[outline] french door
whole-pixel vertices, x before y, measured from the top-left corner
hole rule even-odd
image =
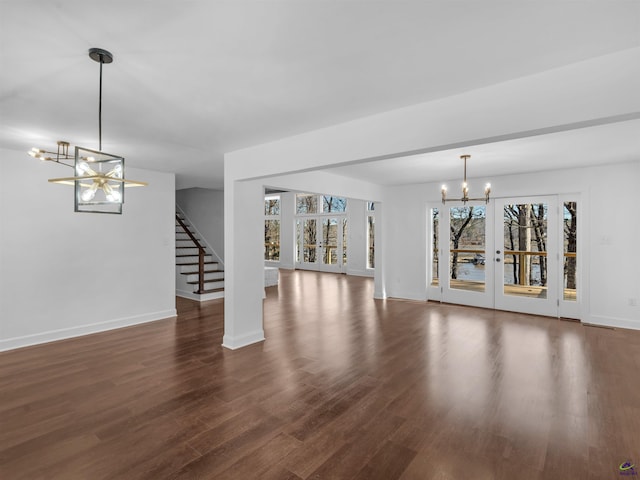
[[[496,199],[495,204],[496,219],[495,226],[495,248],[493,259],[495,270],[495,309],[551,316],[559,316],[559,243],[557,198],[553,196],[506,199]]]
[[[346,215],[323,215],[319,216],[308,216],[296,218],[296,268],[332,272],[342,272],[346,265],[346,242],[347,224]]]
[[[578,266],[576,249],[577,245],[577,231],[576,226],[577,204],[574,195],[569,202],[558,196],[547,196],[503,198],[493,200],[490,204],[446,206],[431,209],[433,238],[431,256],[433,263],[430,286],[430,298],[439,296],[445,302],[549,316],[579,318],[579,304],[577,300]]]
[[[494,276],[492,262],[487,260],[493,244],[493,210],[487,205],[468,205],[463,205],[442,207],[441,236],[444,241],[440,251],[440,275],[443,301],[487,308],[492,308],[494,304],[493,291]]]

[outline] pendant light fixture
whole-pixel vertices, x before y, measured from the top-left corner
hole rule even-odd
[[[462,187],[462,197],[458,199],[447,199],[446,197],[447,189],[446,185],[442,185],[442,191],[441,189],[442,198],[442,202],[444,205],[447,201],[454,202],[461,202],[465,204],[469,201],[485,201],[488,205],[490,198],[491,186],[489,182],[485,186],[484,194],[484,198],[469,198],[468,196],[469,190],[467,180],[467,160],[472,156],[468,155],[461,155],[460,159],[462,159],[464,163],[464,167]]]
[[[124,201],[124,187],[139,186],[146,186],[147,183],[125,179],[124,172],[124,161],[123,157],[102,152],[102,70],[103,64],[113,63],[113,55],[108,51],[98,48],[90,48],[89,53],[90,58],[100,64],[99,102],[98,113],[99,139],[97,150],[74,146],[74,155],[69,155],[69,142],[59,141],[57,153],[34,148],[28,153],[33,157],[74,168],[74,176],[50,179],[49,182],[70,185],[74,186],[74,203],[76,212],[103,213],[121,214]]]

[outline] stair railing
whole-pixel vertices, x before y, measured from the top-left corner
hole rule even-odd
[[[197,294],[204,294],[204,265],[205,249],[195,237],[177,213],[176,215],[176,220],[198,249],[198,255],[199,259],[198,264],[198,289]]]

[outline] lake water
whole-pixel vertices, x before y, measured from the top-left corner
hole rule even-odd
[[[458,263],[458,280],[479,281],[485,281],[485,265],[475,265],[471,263]],[[514,284],[513,279],[513,274],[514,264],[503,264],[504,266],[505,284]],[[532,264],[533,282],[534,285],[540,285],[540,268],[538,264]]]

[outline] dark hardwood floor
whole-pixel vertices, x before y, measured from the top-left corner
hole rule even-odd
[[[218,300],[202,304],[178,298],[178,318],[0,354],[0,478],[5,479],[380,479],[620,479],[619,466],[630,459],[640,472],[640,331],[602,329],[547,318],[456,306],[396,300],[372,301],[372,280],[341,275],[282,271],[280,286],[269,288],[265,306],[266,342],[235,351],[222,349],[223,302]]]

